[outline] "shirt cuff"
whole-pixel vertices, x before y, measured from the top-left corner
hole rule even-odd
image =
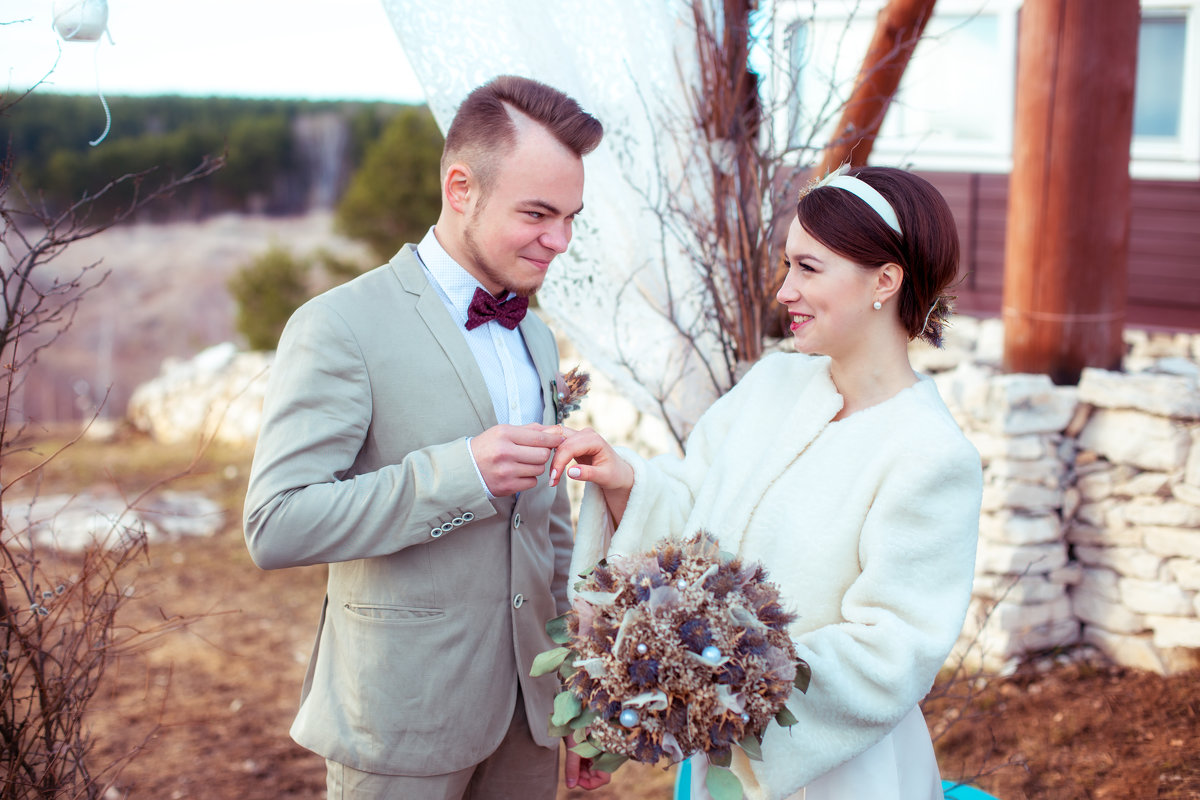
[[[473,437],[466,437],[465,441],[471,462],[479,479],[481,485],[489,501],[494,501],[496,498],[490,491],[475,460],[473,452],[470,446],[470,442]]]

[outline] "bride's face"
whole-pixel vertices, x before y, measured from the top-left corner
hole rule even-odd
[[[853,352],[863,339],[873,310],[874,271],[866,269],[827,248],[814,238],[794,219],[789,230],[785,251],[788,273],[777,294],[777,300],[787,308],[790,316],[790,328],[797,352],[827,355],[837,360]]]

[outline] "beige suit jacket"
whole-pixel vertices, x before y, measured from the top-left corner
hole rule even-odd
[[[292,736],[301,745],[329,759],[369,772],[420,776],[451,772],[479,762],[495,749],[509,726],[519,682],[535,739],[543,746],[556,747],[545,726],[558,685],[555,675],[534,679],[528,675],[534,655],[552,646],[543,624],[566,609],[566,573],[571,551],[570,511],[564,484],[551,489],[544,474],[534,489],[489,502],[463,439],[497,424],[487,387],[464,336],[427,278],[410,244],[390,262],[308,302],[293,315],[283,333],[271,375],[245,505],[245,535],[253,560],[264,569],[326,563],[329,571],[326,598]],[[542,382],[546,425],[555,423],[550,383],[558,372],[557,348],[549,329],[532,313],[519,326]]]

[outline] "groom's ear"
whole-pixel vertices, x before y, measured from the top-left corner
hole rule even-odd
[[[469,167],[461,162],[454,162],[446,170],[443,180],[443,197],[447,205],[458,213],[465,214],[474,199],[478,190]]]

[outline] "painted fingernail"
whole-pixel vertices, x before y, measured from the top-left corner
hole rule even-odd
[[[581,470],[577,467],[573,467],[567,470],[567,475],[578,480],[581,474]]]
[[[552,469],[550,473],[550,484],[553,485],[555,484],[558,474],[557,469]]]

